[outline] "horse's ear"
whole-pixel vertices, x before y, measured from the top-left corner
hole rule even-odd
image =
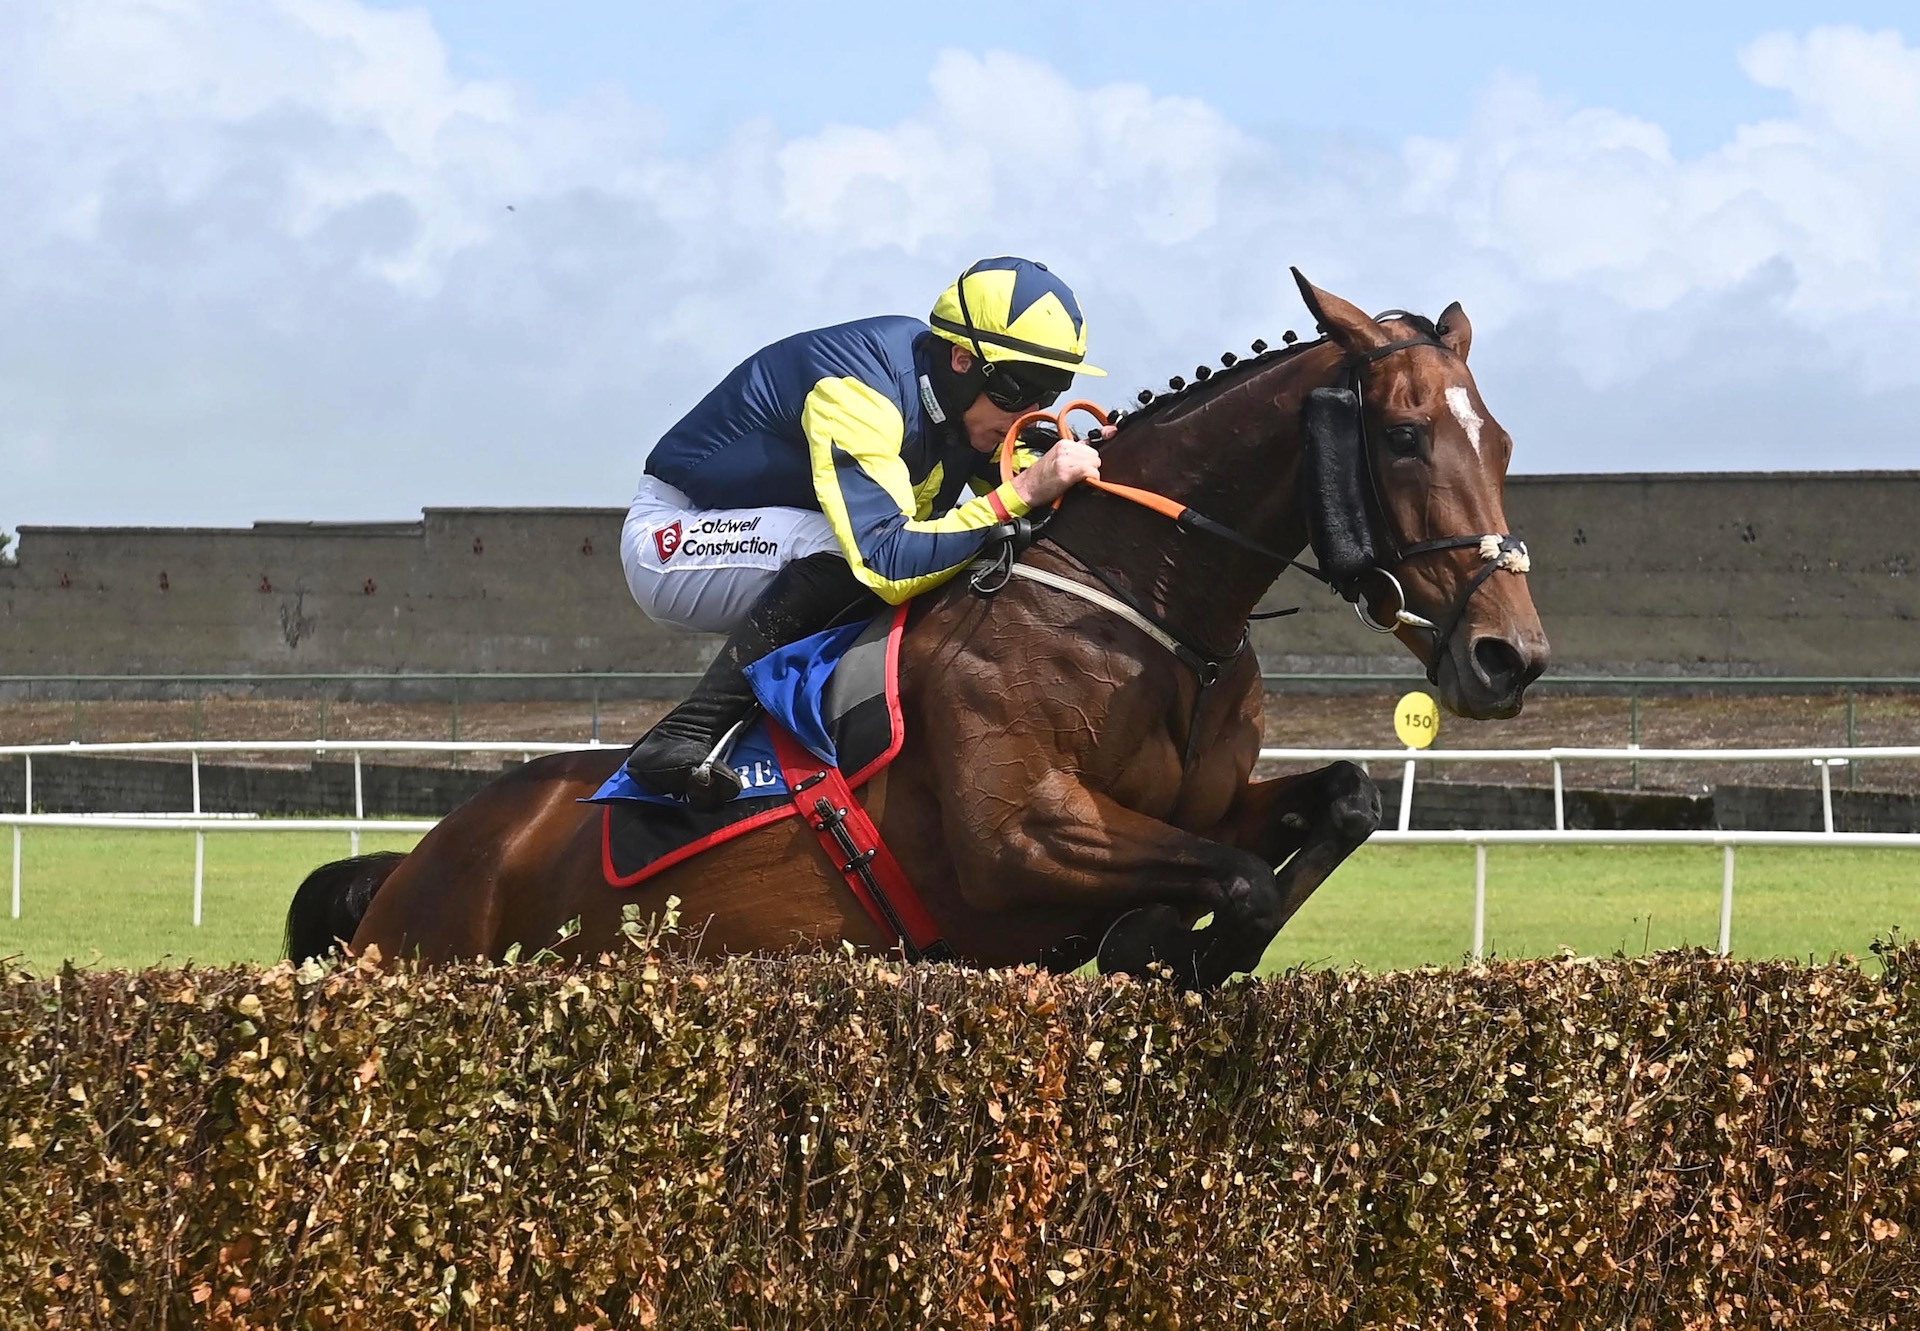
[[[1441,315],[1436,327],[1443,343],[1463,361],[1467,360],[1472,340],[1472,325],[1460,303],[1456,301],[1450,304]]]
[[[1350,353],[1360,353],[1386,344],[1390,339],[1386,331],[1360,308],[1339,297],[1314,286],[1296,267],[1291,270],[1306,304],[1321,329],[1337,344]]]

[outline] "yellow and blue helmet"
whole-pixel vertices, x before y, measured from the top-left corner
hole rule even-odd
[[[1005,256],[982,260],[969,267],[938,299],[928,320],[936,334],[967,349],[989,365],[1014,361],[1033,363],[1074,374],[1105,376],[1105,371],[1086,363],[1086,324],[1073,291],[1041,263]]]

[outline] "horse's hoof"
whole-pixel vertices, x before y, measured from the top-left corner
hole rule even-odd
[[[1192,950],[1189,926],[1184,913],[1169,905],[1157,904],[1132,910],[1122,916],[1109,928],[1098,949],[1097,960],[1101,973],[1122,973],[1146,977],[1155,963],[1172,965],[1189,958]]]

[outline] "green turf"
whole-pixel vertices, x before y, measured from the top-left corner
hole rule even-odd
[[[69,958],[83,964],[130,967],[190,961],[209,964],[271,960],[279,955],[286,908],[298,883],[312,868],[351,853],[345,833],[207,834],[201,927],[192,925],[195,836],[179,831],[98,831],[89,829],[31,828],[22,837],[22,914],[17,921],[0,912],[0,955],[18,955],[31,967],[44,968]],[[366,834],[361,837],[361,852],[412,848],[416,834]],[[0,832],[0,854],[10,854],[9,837]]]
[[[1551,955],[1563,947],[1585,955],[1632,954],[1673,947],[1718,945],[1723,853],[1714,847],[1595,846],[1488,848],[1486,946],[1489,955],[1520,957]],[[1305,963],[1391,968],[1460,961],[1472,948],[1475,855],[1471,847],[1368,847],[1353,858],[1302,908],[1265,955],[1264,971]],[[1845,953],[1863,956],[1873,939],[1920,924],[1920,851],[1751,847],[1737,850],[1732,945],[1734,956],[1820,958]]]
[[[313,866],[349,853],[345,833],[208,834],[202,927],[191,924],[194,838],[184,832],[33,828],[23,836],[23,915],[16,921],[0,913],[0,956],[15,955],[37,969],[68,959],[111,966],[272,960],[278,954],[284,912],[294,887]],[[1507,957],[1550,955],[1564,946],[1589,955],[1716,943],[1722,859],[1713,847],[1492,847],[1488,859],[1488,950]],[[1376,847],[1362,850],[1301,910],[1269,951],[1263,970],[1304,963],[1387,968],[1462,960],[1472,944],[1473,854],[1471,847]],[[1920,854],[1904,850],[1742,849],[1738,854],[1733,940],[1736,955],[1810,957],[1864,952],[1874,937],[1920,924]],[[365,835],[362,850],[407,849],[415,836]],[[0,866],[8,838],[0,833]]]

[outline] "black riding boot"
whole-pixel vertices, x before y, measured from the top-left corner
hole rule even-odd
[[[854,615],[878,610],[880,600],[860,584],[843,556],[822,552],[787,564],[752,606],[686,700],[669,712],[633,749],[624,764],[640,786],[657,793],[685,796],[694,808],[713,810],[738,795],[743,785],[738,775],[722,761],[707,761],[726,733],[752,711],[756,700],[741,668],[779,648]]]

